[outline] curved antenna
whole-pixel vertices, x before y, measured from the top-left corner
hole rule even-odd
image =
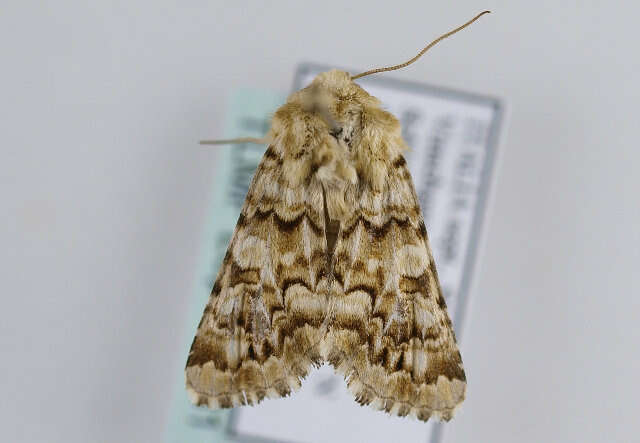
[[[374,69],[361,73],[351,77],[351,81],[371,74],[382,72],[397,70],[405,67],[413,63],[432,47],[441,41],[463,29],[479,19],[484,14],[490,13],[490,11],[486,10],[477,15],[472,19],[457,28],[442,35],[430,43],[418,53],[415,57],[404,63],[394,66]]]

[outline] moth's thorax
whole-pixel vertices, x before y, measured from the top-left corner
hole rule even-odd
[[[292,94],[284,105],[275,112],[270,133],[275,148],[283,157],[283,175],[291,186],[299,186],[306,180],[316,178],[321,180],[327,199],[331,219],[342,219],[348,212],[343,198],[349,186],[355,186],[362,180],[375,191],[382,192],[388,168],[406,146],[401,136],[400,124],[394,116],[380,107],[380,102],[351,80],[350,74],[342,71],[332,70],[318,75],[309,86]]]

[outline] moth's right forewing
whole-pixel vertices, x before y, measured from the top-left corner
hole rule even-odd
[[[386,164],[385,182],[380,191],[367,184],[351,188],[348,200],[354,202],[354,214],[342,224],[335,252],[334,277],[343,286],[330,305],[332,320],[327,337],[327,359],[347,378],[349,388],[359,402],[396,415],[411,415],[426,421],[432,416],[448,421],[465,397],[466,378],[451,322],[441,290],[423,219],[411,178],[403,157],[399,153]]]

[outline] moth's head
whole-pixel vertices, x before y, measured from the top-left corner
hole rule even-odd
[[[369,94],[361,87],[352,80],[349,73],[335,69],[318,74],[306,89],[313,90],[317,92],[323,92],[337,102],[341,102],[343,105],[350,104],[364,106],[379,106],[379,100]]]
[[[272,122],[271,137],[284,153],[284,169],[291,185],[296,185],[313,170],[326,183],[354,183],[359,179],[367,180],[374,190],[382,189],[387,171],[387,165],[392,163],[406,146],[402,139],[399,121],[390,113],[382,109],[378,100],[353,81],[349,73],[337,70],[333,70],[319,74],[306,88],[292,94],[284,105],[275,113]]]
[[[302,106],[304,110],[312,113],[326,123],[326,131],[338,141],[350,147],[357,145],[361,137],[364,115],[380,108],[379,100],[369,94],[352,80],[349,73],[337,70],[332,70],[317,75],[311,84],[295,94],[292,98]]]

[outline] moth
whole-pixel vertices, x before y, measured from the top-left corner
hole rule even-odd
[[[300,388],[310,369],[329,362],[344,377],[357,402],[400,416],[411,415],[426,422],[431,416],[448,421],[465,397],[466,376],[440,285],[425,226],[409,170],[402,154],[406,147],[398,120],[353,80],[365,75],[406,66],[439,41],[475,21],[484,13],[431,43],[416,58],[402,65],[369,71],[355,76],[335,69],[321,74],[307,87],[292,94],[274,114],[266,139],[268,146],[252,180],[234,232],[191,347],[186,366],[186,387],[192,403],[216,409],[259,404],[263,399],[283,397]]]

